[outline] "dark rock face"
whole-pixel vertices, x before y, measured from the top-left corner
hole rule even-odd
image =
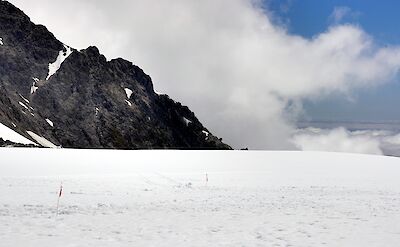
[[[1,138],[0,139],[0,147],[15,147],[34,148],[34,147],[36,148],[38,147],[32,144],[28,144],[30,145],[25,144],[15,143],[8,140],[6,140],[6,141]]]
[[[59,146],[73,148],[109,148],[132,149],[168,148],[191,149],[229,149],[231,148],[209,132],[189,109],[165,95],[159,95],[154,92],[151,78],[138,67],[130,62],[120,58],[108,61],[95,46],[79,51],[63,45],[43,26],[33,24],[24,13],[6,1],[0,1],[0,122],[33,141],[26,131],[31,131]],[[61,57],[65,58],[60,67],[53,75],[49,74],[49,66]]]

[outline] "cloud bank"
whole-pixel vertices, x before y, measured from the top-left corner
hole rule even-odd
[[[302,150],[309,151],[321,151],[344,152],[360,153],[371,154],[383,154],[383,153],[380,147],[380,142],[367,133],[363,135],[357,134],[350,132],[343,128],[338,128],[331,130],[323,130],[319,129],[310,128],[301,131],[293,137],[293,141],[297,147]]]
[[[285,28],[273,23],[267,11],[261,8],[261,2],[252,0],[204,0],[200,1],[176,0],[121,0],[117,1],[97,0],[72,0],[68,1],[40,0],[33,1],[13,0],[12,2],[28,13],[36,23],[45,24],[59,39],[76,48],[84,48],[92,44],[97,45],[108,58],[121,57],[131,60],[152,76],[156,89],[167,94],[189,106],[212,132],[224,138],[226,142],[238,148],[243,147],[258,149],[285,149],[296,148],[290,140],[294,132],[292,122],[300,108],[298,103],[305,98],[321,97],[332,92],[348,92],[358,88],[375,86],[392,80],[398,72],[400,65],[400,47],[378,47],[372,38],[359,27],[352,25],[334,25],[315,37],[308,39],[288,33]]]
[[[295,146],[301,150],[310,151],[322,151],[345,152],[383,155],[400,156],[400,135],[397,131],[381,130],[366,130],[350,131],[342,127],[331,129],[325,129],[310,127],[307,128],[296,130],[296,134],[293,136],[292,141],[295,145]]]

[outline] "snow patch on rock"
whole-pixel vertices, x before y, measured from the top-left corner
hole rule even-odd
[[[188,126],[191,122],[192,124],[192,121],[184,117],[183,118],[184,123],[185,121],[186,126]]]
[[[48,124],[52,127],[54,127],[54,123],[49,119],[45,119]]]
[[[35,86],[35,82],[33,82],[31,88],[30,93],[33,94],[39,89],[37,88],[39,87]]]
[[[0,123],[0,138],[3,138],[1,139],[11,141],[16,143],[27,144],[27,145],[32,144],[36,144],[34,143],[25,137],[16,132],[15,131]],[[12,123],[15,128],[16,126],[16,125]]]
[[[26,109],[29,110],[28,106],[27,106],[23,103],[20,101],[19,100],[19,104]]]
[[[130,101],[126,100],[124,101],[130,106],[132,106],[132,103]]]
[[[58,147],[46,139],[38,135],[31,131],[26,131],[36,142],[44,147],[52,148],[56,148]]]
[[[38,78],[34,77],[32,77],[33,81],[31,88],[30,93],[33,94],[37,91],[39,87],[35,84],[40,81]]]
[[[55,74],[59,69],[61,66],[61,65],[69,55],[71,55],[73,51],[72,50],[70,46],[64,45],[64,49],[65,47],[66,51],[60,51],[58,56],[55,62],[49,64],[49,70],[48,75],[45,80],[49,80],[51,76]]]
[[[0,45],[4,45],[3,40],[0,36]]]
[[[19,95],[25,102],[29,104],[30,102],[30,101],[20,94]]]
[[[128,88],[123,89],[125,90],[126,95],[129,100],[132,94],[134,92]]]

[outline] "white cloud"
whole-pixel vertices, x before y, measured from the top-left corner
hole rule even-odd
[[[310,128],[301,129],[297,130],[292,139],[292,141],[299,150],[316,151],[348,152],[358,153],[373,154],[383,154],[387,155],[400,156],[400,135],[398,132],[385,130],[367,130],[349,131],[342,127],[331,129],[323,129],[310,127]]]
[[[296,145],[296,146],[302,150],[309,151],[321,151],[344,152],[360,153],[375,154],[383,154],[379,146],[379,141],[362,135],[353,135],[351,134],[343,128],[336,128],[336,129],[324,131],[318,129],[316,130],[314,129],[304,133],[298,134],[293,137],[293,141]]]
[[[349,7],[345,6],[337,6],[339,7],[335,7],[331,15],[332,16],[330,16],[334,23],[338,23],[342,21],[344,17],[350,14],[351,13],[351,9]]]
[[[336,6],[333,11],[329,18],[333,24],[338,24],[346,20],[356,20],[361,14],[360,12],[354,11],[350,8],[346,6]]]
[[[123,57],[136,63],[152,76],[156,89],[165,93],[189,106],[212,132],[224,138],[226,142],[237,147],[279,149],[293,148],[290,138],[294,130],[286,117],[287,103],[318,96],[335,91],[344,92],[357,88],[374,86],[391,80],[398,72],[400,65],[400,47],[377,47],[372,38],[359,27],[350,25],[336,25],[311,39],[289,34],[284,28],[275,25],[271,22],[267,11],[262,11],[258,0],[204,0],[200,1],[178,0],[122,0],[118,1],[94,0],[70,0],[67,5],[60,1],[46,0],[27,1],[23,0],[11,1],[23,8],[36,22],[45,24],[64,42],[76,48],[84,48],[93,44],[98,46],[108,58]]]

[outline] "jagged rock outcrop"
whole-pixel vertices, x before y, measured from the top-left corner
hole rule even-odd
[[[167,148],[194,149],[229,149],[231,148],[209,132],[189,109],[165,95],[159,95],[154,92],[151,78],[138,67],[130,62],[120,58],[107,61],[95,46],[79,51],[65,45],[59,41],[44,26],[36,25],[20,10],[5,0],[0,2],[0,122],[24,136],[39,144],[46,146],[46,140],[58,146],[73,148],[109,148],[132,149]]]

